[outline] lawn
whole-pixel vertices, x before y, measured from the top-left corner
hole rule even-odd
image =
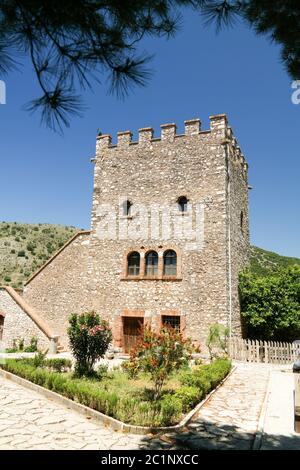
[[[127,373],[120,369],[111,371],[100,370],[96,378],[76,378],[70,370],[70,362],[66,360],[45,360],[39,364],[35,358],[30,359],[8,359],[5,364],[1,364],[1,368],[24,378],[82,404],[128,424],[146,426],[168,426],[177,424],[185,414],[191,410],[214,388],[224,379],[231,369],[231,362],[226,359],[217,359],[211,364],[183,368],[172,375],[164,387],[160,400],[153,400],[153,386],[147,374],[141,374],[135,378],[130,378]]]

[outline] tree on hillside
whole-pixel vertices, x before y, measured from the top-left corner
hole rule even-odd
[[[300,339],[300,266],[295,265],[294,267],[282,268],[277,271],[264,276],[258,276],[249,272],[242,274],[240,280],[240,290],[241,308],[242,316],[246,324],[247,336],[252,339],[273,340],[291,340]]]
[[[296,79],[300,77],[300,41],[299,37],[300,5],[297,0],[275,1],[263,0],[227,1],[199,0],[62,0],[2,0],[0,4],[0,75],[17,66],[17,57],[28,56],[31,61],[35,75],[42,92],[41,96],[30,103],[27,108],[32,111],[40,109],[42,120],[52,128],[61,128],[67,124],[71,114],[80,113],[82,106],[77,90],[92,86],[94,81],[99,83],[108,80],[110,90],[122,97],[134,85],[144,85],[150,77],[150,71],[147,66],[150,56],[139,54],[138,45],[145,36],[170,37],[175,33],[180,23],[180,12],[183,8],[192,7],[208,22],[215,21],[218,29],[223,25],[230,27],[238,17],[244,20],[258,33],[266,34],[282,46],[282,58],[290,75]]]

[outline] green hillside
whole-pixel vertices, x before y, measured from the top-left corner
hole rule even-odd
[[[251,267],[251,271],[259,275],[266,275],[273,271],[279,270],[278,268],[291,266],[296,264],[300,266],[300,259],[291,257],[282,256],[273,252],[269,251],[253,246],[251,248],[251,257],[250,261]]]
[[[26,280],[56,252],[59,248],[79,230],[73,227],[45,224],[21,224],[14,222],[0,222],[0,285],[9,285],[17,288],[21,288]],[[296,264],[300,265],[300,259],[281,256],[275,253],[253,246],[251,249],[251,270],[260,275],[265,275],[282,267]]]
[[[0,222],[0,285],[8,285],[17,288],[21,288],[26,280],[41,266],[78,230],[74,227],[70,227],[46,224],[21,224],[14,222]]]

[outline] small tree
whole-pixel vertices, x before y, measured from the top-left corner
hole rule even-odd
[[[210,325],[209,331],[206,343],[206,345],[209,351],[211,362],[215,358],[221,356],[219,355],[226,356],[227,354],[227,348],[229,333],[229,328],[221,324],[217,323]]]
[[[123,367],[131,373],[145,372],[150,374],[151,380],[154,385],[154,399],[157,400],[161,397],[162,389],[167,380],[173,372],[182,366],[187,364],[193,350],[190,339],[184,340],[180,332],[169,326],[165,326],[158,334],[147,327],[143,329],[142,336],[135,347],[130,354],[130,359]]]
[[[250,272],[246,272],[240,275],[240,280],[239,285],[242,316],[246,324],[247,330],[247,336],[252,339],[283,341],[292,341],[299,338],[300,332],[300,267],[296,265],[286,268],[282,268],[265,276],[258,276]]]
[[[75,374],[80,376],[85,375],[89,376],[94,374],[94,370],[93,368],[96,361],[104,356],[112,339],[112,334],[108,324],[105,320],[100,319],[99,315],[94,312],[87,312],[89,313],[77,314],[72,314],[69,320],[70,326],[68,330],[69,339],[72,351],[76,361],[75,370]]]

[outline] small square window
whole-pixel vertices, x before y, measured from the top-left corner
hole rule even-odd
[[[171,316],[169,315],[163,315],[162,318],[162,325],[165,326],[170,326],[175,329],[175,330],[180,331],[180,316],[178,315]]]

